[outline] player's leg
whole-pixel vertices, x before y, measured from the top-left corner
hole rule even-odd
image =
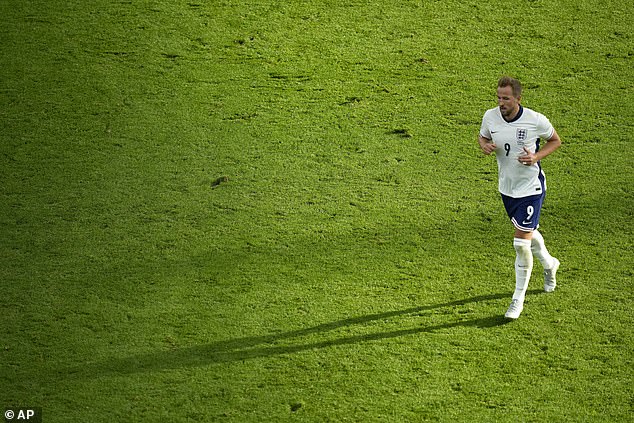
[[[530,236],[530,232],[523,233],[521,237],[515,236],[514,238],[513,245],[516,252],[515,267],[515,289],[513,295],[511,304],[505,315],[508,318],[514,319],[518,318],[522,311],[526,292],[529,284],[533,266],[533,256],[531,250],[531,239],[526,237]]]
[[[556,287],[556,273],[560,264],[559,260],[551,256],[545,245],[544,238],[538,230],[534,230],[532,238],[531,249],[534,256],[540,260],[544,269],[544,290],[547,292],[553,292]]]
[[[544,239],[541,233],[537,229],[533,231],[531,247],[533,254],[542,264],[544,269],[549,269],[553,267],[554,263],[554,257],[551,256],[547,249],[545,245]]]
[[[515,231],[513,245],[516,252],[515,269],[515,289],[511,304],[504,317],[512,319],[517,319],[520,315],[522,311],[525,297],[533,267],[533,255],[531,250],[533,231],[537,228],[541,206],[541,201],[540,196],[536,196],[521,198],[517,199],[503,196],[503,201],[507,212],[511,220],[515,227]]]

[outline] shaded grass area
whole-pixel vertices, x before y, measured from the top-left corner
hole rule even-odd
[[[632,6],[618,2],[522,2],[512,9],[472,2],[405,2],[397,7],[379,2],[340,4],[336,2],[172,2],[66,3],[8,1],[0,5],[0,92],[1,264],[3,327],[0,406],[30,405],[43,407],[47,421],[544,421],[629,421],[632,411],[632,230],[632,105]],[[551,252],[563,262],[558,291],[553,295],[538,294],[541,282],[537,263],[523,319],[508,325],[500,319],[513,289],[511,232],[497,194],[495,164],[478,153],[475,142],[483,110],[492,107],[495,79],[509,72],[525,82],[524,104],[548,115],[562,137],[565,147],[543,162],[550,186],[541,224]]]

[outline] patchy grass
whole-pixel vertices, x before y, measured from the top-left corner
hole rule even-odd
[[[3,335],[0,357],[0,406],[42,406],[45,421],[258,421],[631,421],[632,411],[632,168],[632,7],[628,2],[521,1],[513,6],[466,1],[342,4],[338,2],[92,2],[6,2],[0,5],[0,175],[1,263]],[[512,74],[525,82],[524,104],[549,116],[565,145],[543,163],[550,184],[541,225],[551,252],[562,261],[557,292],[542,295],[537,263],[525,311],[518,321],[507,324],[502,318],[514,287],[512,232],[497,194],[495,161],[478,153],[476,138],[483,112],[493,106],[495,82],[501,74]]]

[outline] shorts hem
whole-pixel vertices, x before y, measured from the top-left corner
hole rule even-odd
[[[516,229],[517,229],[524,232],[531,232],[535,231],[538,227],[540,225],[536,225],[538,226],[534,228],[532,227],[528,227],[520,225],[515,219],[516,218],[512,218],[511,221]]]

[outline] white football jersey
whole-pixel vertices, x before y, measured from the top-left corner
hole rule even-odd
[[[539,150],[540,139],[549,140],[554,134],[554,128],[545,116],[530,109],[520,106],[520,110],[515,119],[507,122],[503,117],[498,107],[485,111],[479,136],[492,140],[497,146],[495,151],[497,159],[499,176],[499,191],[508,197],[518,198],[541,194],[546,190],[545,177],[539,162],[531,166],[525,166],[518,161],[518,157],[526,154],[523,149],[524,147],[534,153]]]

